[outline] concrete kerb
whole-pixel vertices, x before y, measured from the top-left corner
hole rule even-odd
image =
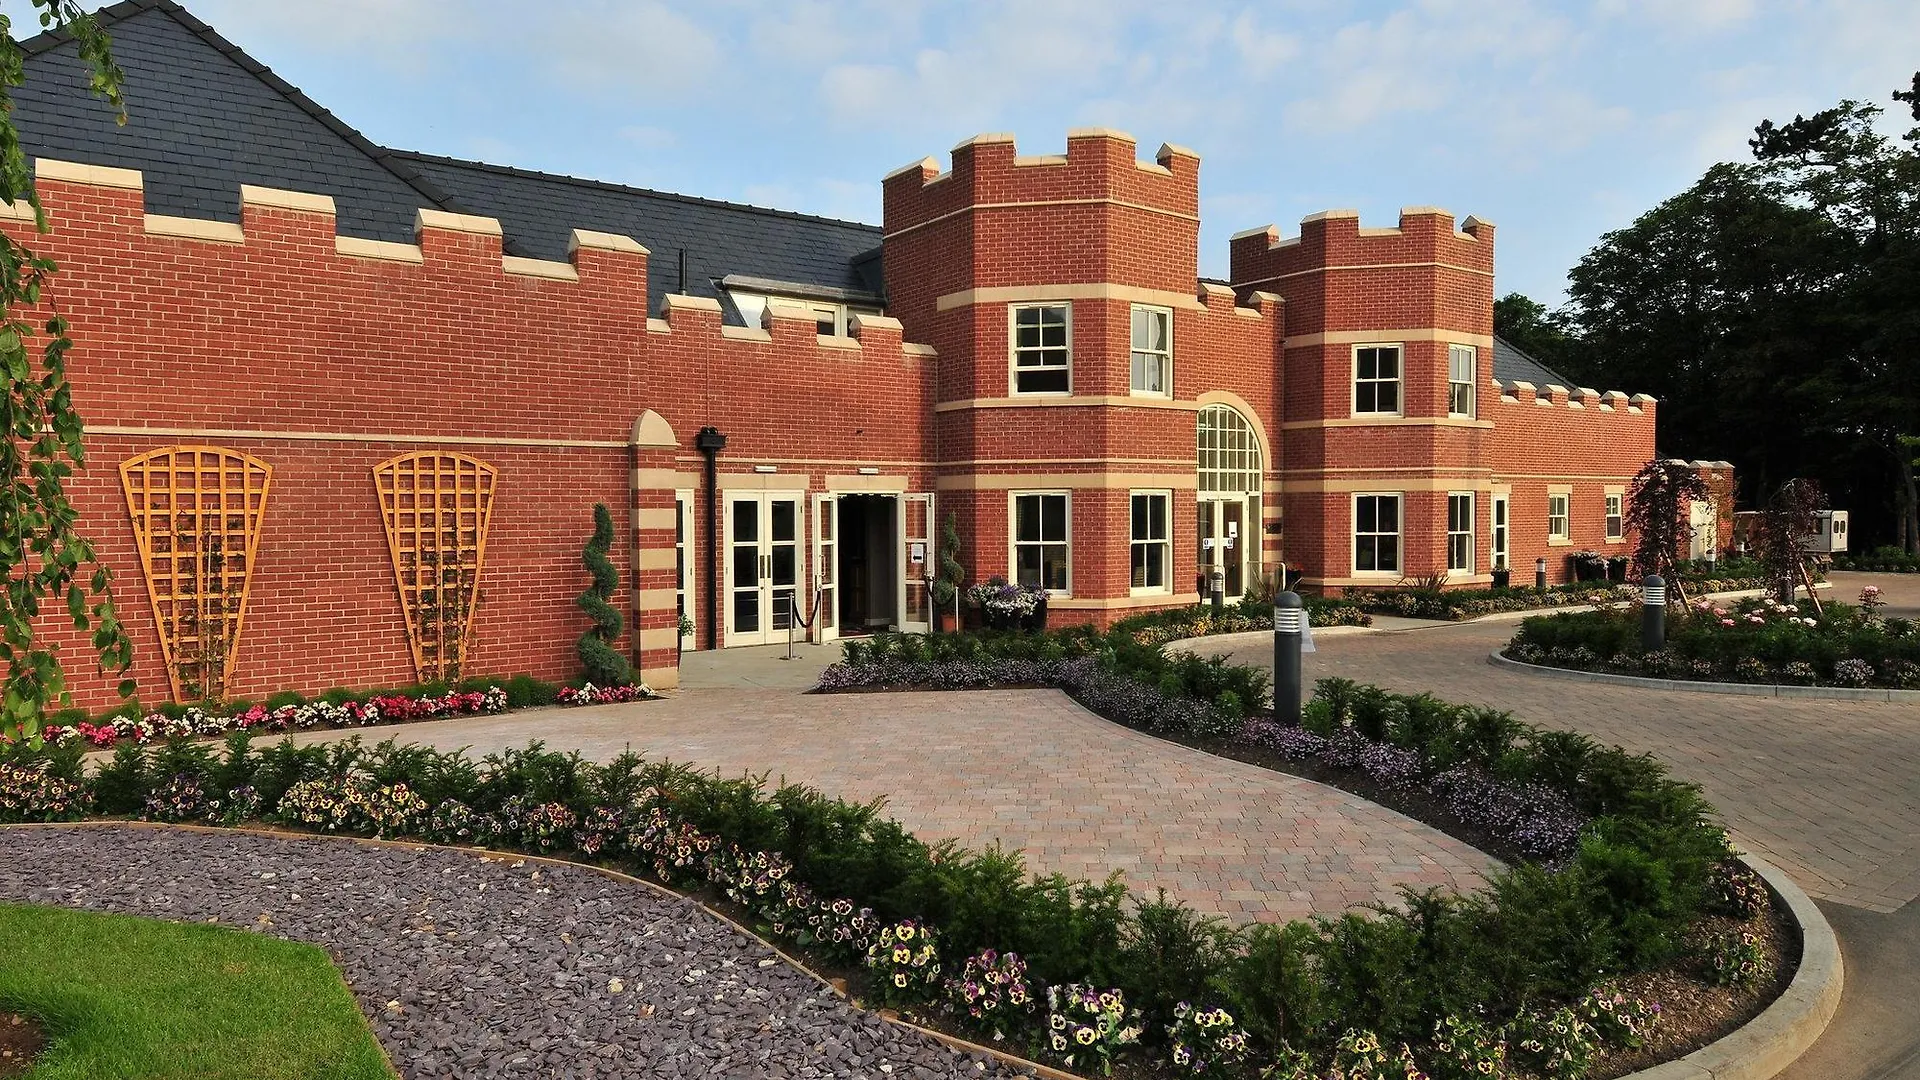
[[[1586,671],[1525,663],[1511,659],[1496,651],[1489,654],[1488,664],[1500,668],[1519,671],[1535,676],[1566,681],[1599,683],[1649,689],[1738,696],[1907,703],[1920,703],[1920,690],[1728,683],[1665,679]]]
[[[1834,931],[1812,900],[1784,872],[1749,854],[1742,859],[1760,874],[1776,897],[1785,904],[1800,929],[1802,943],[1799,967],[1787,988],[1759,1016],[1723,1038],[1685,1056],[1620,1078],[1624,1080],[1769,1080],[1805,1053],[1824,1031],[1840,1004],[1844,983],[1844,963]]]

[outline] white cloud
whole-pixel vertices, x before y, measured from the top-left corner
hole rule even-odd
[[[1756,0],[1601,0],[1595,7],[1599,14],[1610,17],[1621,17],[1651,23],[1670,30],[1693,31],[1720,31],[1748,22],[1757,12]]]
[[[594,91],[639,91],[647,96],[634,103],[643,112],[708,93],[712,83],[721,79],[728,55],[717,31],[654,0],[635,2],[599,1],[554,7],[551,17],[533,22],[526,44],[515,48],[512,55],[532,57],[560,79]]]

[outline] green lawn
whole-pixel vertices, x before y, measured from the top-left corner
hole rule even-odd
[[[0,1007],[38,1017],[46,1026],[51,1048],[27,1080],[123,1080],[169,1078],[202,1080],[393,1079],[385,1058],[327,955],[317,947],[211,925],[177,923],[42,907],[0,904]]]

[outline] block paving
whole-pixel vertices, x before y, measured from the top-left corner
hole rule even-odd
[[[1472,890],[1497,862],[1480,851],[1386,808],[1329,787],[1153,739],[1098,718],[1055,690],[1020,690],[943,693],[808,695],[785,689],[693,688],[662,701],[616,706],[531,710],[501,716],[430,722],[366,733],[481,753],[538,739],[604,761],[626,749],[736,774],[765,772],[853,800],[886,799],[886,812],[923,839],[953,838],[976,849],[995,843],[1024,851],[1033,869],[1098,880],[1118,870],[1131,888],[1151,894],[1156,889],[1237,921],[1277,921],[1397,900],[1401,886]],[[342,731],[300,735],[301,742],[340,738]]]

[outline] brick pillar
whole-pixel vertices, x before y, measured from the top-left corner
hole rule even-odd
[[[633,660],[639,677],[656,690],[676,687],[679,682],[676,559],[675,455],[679,444],[669,424],[650,409],[636,421],[632,439],[633,468],[631,497],[634,553],[632,624]]]

